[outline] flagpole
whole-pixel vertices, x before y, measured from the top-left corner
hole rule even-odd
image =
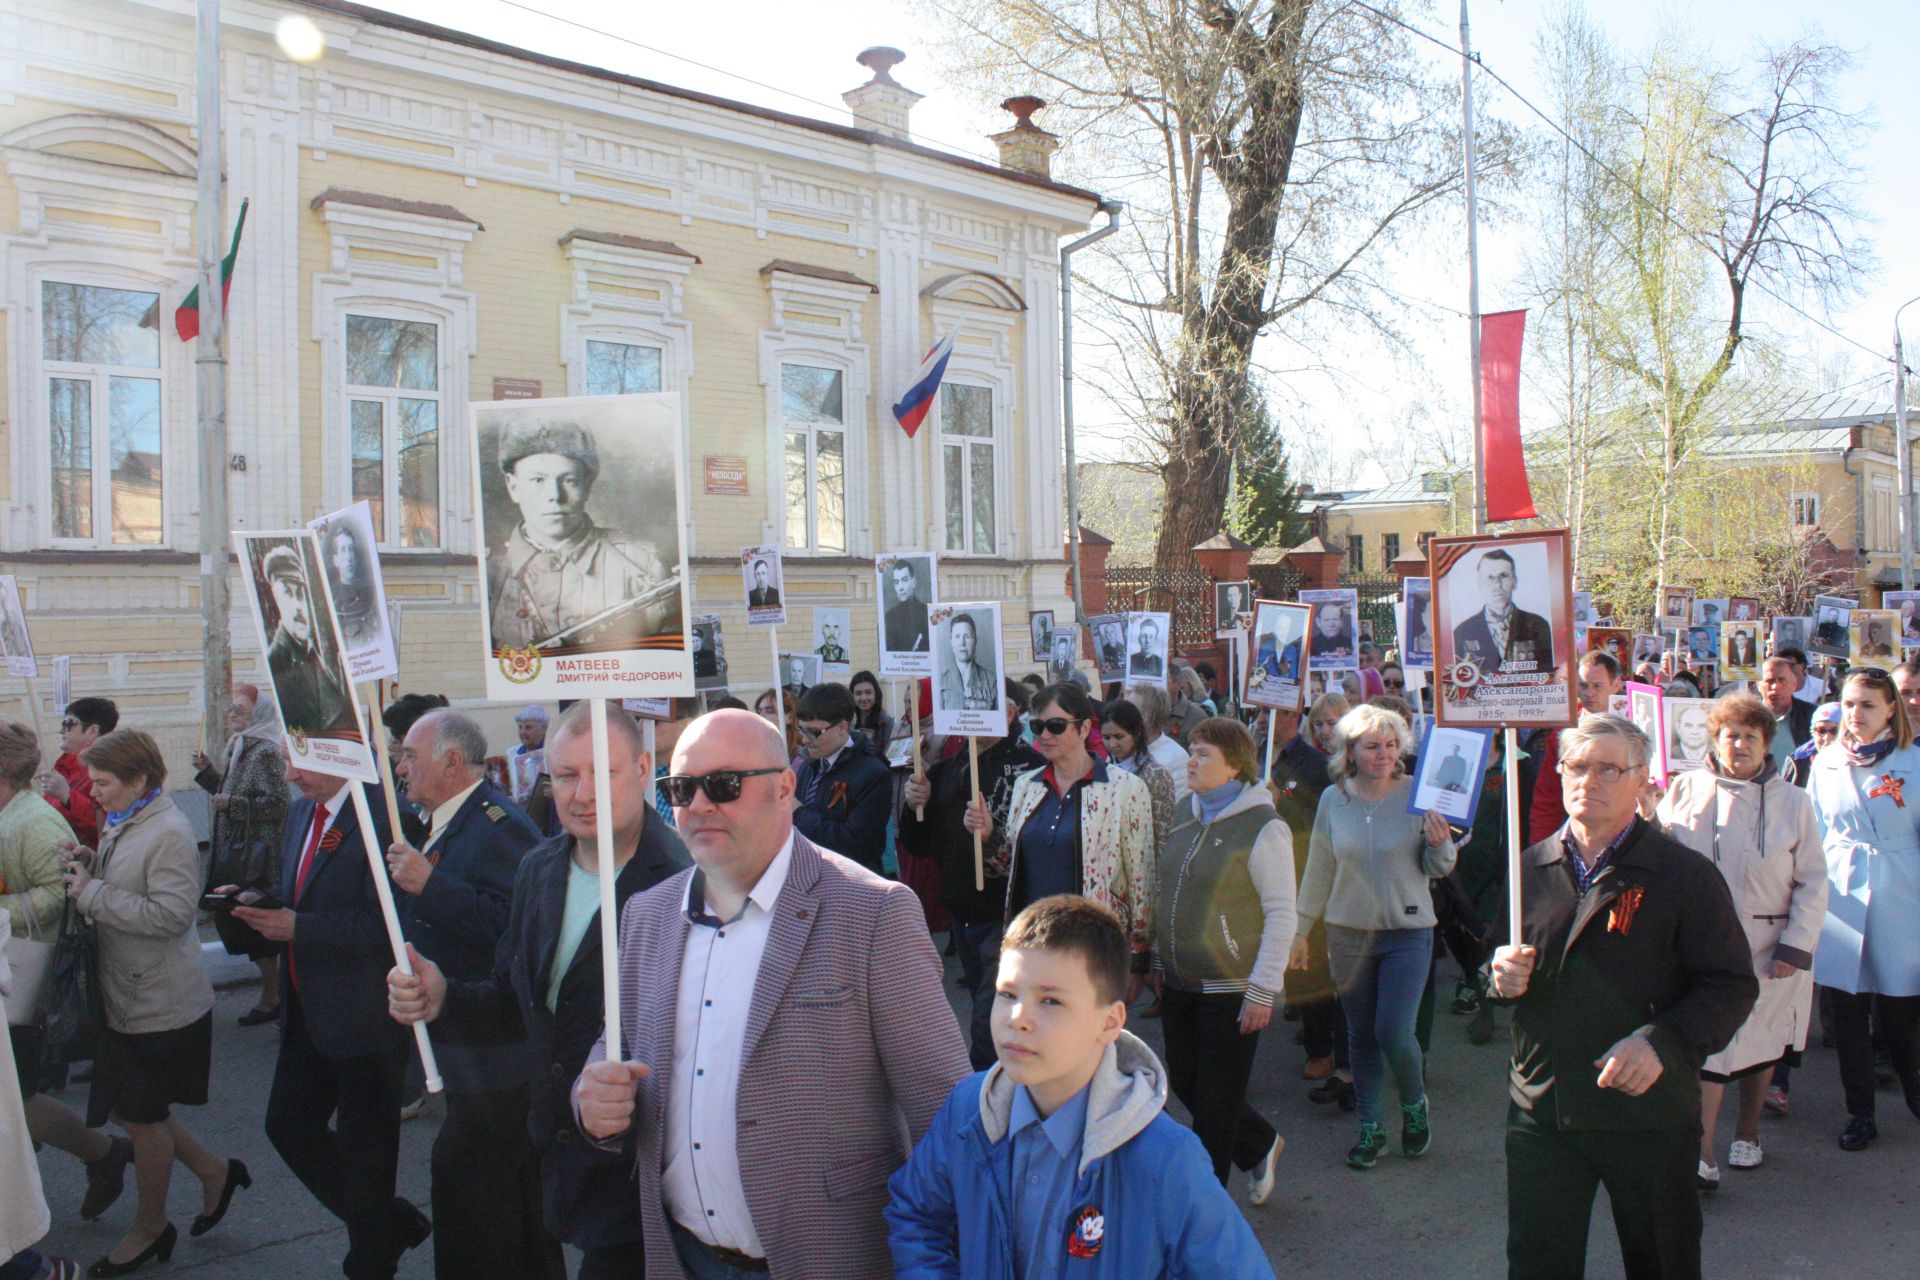
[[[227,708],[231,700],[230,586],[227,561],[230,525],[228,478],[229,452],[222,235],[225,225],[223,202],[223,156],[220,0],[198,0],[196,26],[197,147],[196,161],[200,328],[195,347],[199,464],[199,538],[202,610],[205,636],[202,690],[203,721],[216,740],[201,747],[214,758],[221,758],[227,739]]]
[[[1076,622],[1084,626],[1087,620],[1082,577],[1075,427],[1073,409],[1074,374],[1073,370],[1072,281],[1071,258],[1074,253],[1116,232],[1124,204],[1109,199],[1099,206],[1108,216],[1108,224],[1069,243],[1060,249],[1062,410],[1070,579]]]

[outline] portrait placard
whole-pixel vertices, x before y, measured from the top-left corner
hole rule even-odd
[[[1435,623],[1438,724],[1451,727],[1558,727],[1573,723],[1575,711],[1573,633],[1567,533],[1566,529],[1434,539],[1429,545]]]
[[[928,610],[938,600],[936,556],[932,553],[908,551],[877,556],[875,563],[877,633],[880,651],[879,674],[889,677],[927,677],[933,675]]]
[[[1848,660],[1851,666],[1891,670],[1901,659],[1899,614],[1887,609],[1855,609],[1850,618],[1850,645]]]
[[[310,530],[232,534],[276,706],[293,765],[304,770],[368,782],[378,781],[374,755],[344,660],[344,646],[328,598],[318,541]]]
[[[780,626],[787,622],[787,612],[784,602],[783,549],[776,545],[744,547],[740,554],[743,596],[747,610],[747,620],[750,627]]]
[[[1805,653],[1809,652],[1809,646],[1815,633],[1815,619],[1810,615],[1775,615],[1769,620],[1770,636],[1770,653],[1777,653],[1786,648],[1798,649]]]
[[[1746,596],[1729,596],[1727,603],[1726,621],[1757,622],[1762,619],[1761,605],[1758,597]]]
[[[1688,769],[1705,767],[1711,748],[1708,720],[1713,701],[1709,698],[1666,698],[1662,701],[1666,747],[1666,769],[1670,775]]]
[[[1029,611],[1029,624],[1031,652],[1035,663],[1045,663],[1051,651],[1051,637],[1054,626],[1054,611],[1049,609]]]
[[[1627,716],[1646,736],[1650,745],[1649,777],[1657,785],[1664,786],[1668,778],[1664,691],[1658,686],[1630,680],[1625,686],[1627,703]]]
[[[1306,651],[1315,606],[1305,603],[1260,600],[1255,602],[1253,633],[1254,654],[1247,677],[1243,701],[1250,705],[1284,709],[1304,709],[1306,704]]]
[[[1080,627],[1076,624],[1061,624],[1054,627],[1050,638],[1051,646],[1046,662],[1047,679],[1049,683],[1064,683],[1070,680],[1079,655],[1079,639]]]
[[[1691,662],[1697,665],[1717,661],[1720,625],[1716,623],[1711,625],[1693,625],[1686,630],[1686,640],[1688,655]]]
[[[1102,683],[1119,682],[1125,680],[1127,651],[1127,614],[1107,614],[1093,617],[1089,622],[1093,635],[1095,657]]]
[[[350,679],[355,684],[398,675],[397,648],[391,631],[370,501],[363,500],[309,522],[321,545],[323,568],[334,611],[346,649],[346,661]]]
[[[470,406],[474,485],[485,549],[480,577],[486,695],[495,701],[686,696],[694,687],[687,629],[686,505],[679,396],[668,393],[475,403]]]
[[[53,706],[56,712],[63,712],[73,700],[71,681],[71,657],[62,655],[52,659]]]
[[[524,752],[510,753],[506,756],[511,794],[516,803],[524,805],[530,800],[537,785],[539,776],[545,769],[544,748],[536,748]]]
[[[1692,626],[1716,626],[1726,619],[1728,602],[1726,598],[1696,598],[1693,605]]]
[[[1241,634],[1247,625],[1246,620],[1253,610],[1253,585],[1251,581],[1216,582],[1214,589],[1214,630],[1216,638],[1226,638]]]
[[[724,689],[728,682],[728,664],[720,615],[708,614],[696,616],[693,620],[690,635],[692,650],[694,682],[696,690]]]
[[[929,609],[928,619],[932,634],[935,675],[932,686],[934,733],[999,738],[1007,733],[1002,674],[1005,670],[999,603],[995,602],[938,604]]]
[[[831,681],[848,681],[852,674],[850,647],[851,629],[851,613],[847,608],[815,606],[812,611],[812,649],[820,660],[820,679]]]
[[[1402,580],[1402,593],[1400,609],[1397,618],[1398,634],[1401,638],[1400,660],[1404,670],[1432,670],[1434,658],[1431,601],[1431,580],[1424,576],[1410,576]]]
[[[1598,620],[1594,613],[1593,604],[1593,593],[1589,591],[1574,591],[1572,595],[1572,603],[1574,624],[1577,629],[1588,628],[1598,624]]]
[[[1657,634],[1635,634],[1633,640],[1632,661],[1631,666],[1636,668],[1643,663],[1660,663],[1665,646],[1662,637]]]
[[[0,654],[4,659],[7,674],[28,678],[38,677],[38,669],[15,575],[0,575]]]
[[[1814,626],[1809,638],[1808,652],[1830,657],[1843,658],[1849,657],[1851,617],[1859,602],[1855,599],[1818,594],[1814,603]]]
[[[1308,670],[1315,672],[1359,669],[1358,646],[1360,638],[1357,622],[1357,590],[1335,589],[1308,589],[1297,592],[1298,602],[1314,606],[1313,627],[1309,635]]]
[[[808,689],[820,682],[820,658],[814,652],[783,651],[778,654],[778,678],[781,689],[797,701]]]
[[[1691,624],[1695,588],[1669,585],[1661,592],[1662,606],[1658,624],[1662,629],[1682,629]]]
[[[1411,814],[1440,813],[1451,825],[1470,830],[1483,791],[1487,764],[1495,735],[1493,730],[1432,726],[1420,746],[1414,769],[1414,783],[1408,798],[1407,812]]]
[[[1882,608],[1895,613],[1899,620],[1899,642],[1903,650],[1920,647],[1920,591],[1889,591],[1882,594]]]
[[[1132,612],[1127,615],[1125,680],[1128,684],[1143,683],[1165,684],[1168,678],[1168,647],[1170,642],[1171,616],[1169,612]]]
[[[1633,635],[1630,629],[1599,626],[1594,626],[1587,629],[1585,646],[1581,653],[1602,652],[1609,654],[1620,664],[1623,671],[1631,671]]]
[[[1760,678],[1761,646],[1760,623],[1756,621],[1730,621],[1721,623],[1719,639],[1719,652],[1720,674],[1724,679],[1755,681]]]

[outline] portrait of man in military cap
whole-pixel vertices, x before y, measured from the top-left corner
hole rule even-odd
[[[309,563],[302,540],[288,539],[266,540],[258,559],[254,586],[264,628],[268,629],[266,656],[269,673],[286,729],[310,737],[333,737],[356,732],[357,724],[347,679],[323,595],[319,592],[317,566]]]
[[[673,463],[649,452],[642,434],[621,422],[629,396],[600,401],[528,401],[474,406],[488,552],[486,570],[492,650],[533,650],[552,656],[654,647],[684,647],[684,629]]]

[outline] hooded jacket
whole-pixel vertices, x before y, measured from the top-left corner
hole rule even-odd
[[[1196,1135],[1163,1113],[1168,1088],[1165,1070],[1146,1044],[1124,1031],[1106,1050],[1090,1086],[1072,1221],[1055,1224],[1063,1252],[1072,1244],[1080,1251],[1066,1273],[1087,1280],[1143,1280],[1198,1276],[1258,1280],[1275,1275],[1242,1214],[1213,1175],[1211,1163]],[[896,1280],[1015,1280],[1010,1146],[1008,1135],[1016,1085],[998,1064],[959,1083],[928,1132],[889,1182],[888,1227]]]
[[[808,759],[798,771],[797,792],[804,802],[794,814],[794,826],[809,839],[879,873],[886,844],[886,834],[893,798],[891,770],[881,752],[859,731],[849,731],[847,742],[829,768],[823,771],[819,762]]]

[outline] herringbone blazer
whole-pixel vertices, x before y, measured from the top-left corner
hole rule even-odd
[[[835,853],[820,849],[796,832],[789,872],[776,906],[750,1009],[738,1092],[737,1143],[746,1199],[775,1280],[891,1280],[893,1270],[883,1216],[889,1178],[929,1127],[955,1084],[970,1073],[967,1051],[942,985],[942,967],[914,893]],[[623,912],[620,942],[621,1017],[628,1058],[651,1066],[636,1098],[637,1188],[650,1277],[681,1277],[662,1196],[666,1102],[671,1086],[677,994],[689,925],[683,907],[691,869],[633,896]],[[604,1037],[588,1062],[606,1057]]]

